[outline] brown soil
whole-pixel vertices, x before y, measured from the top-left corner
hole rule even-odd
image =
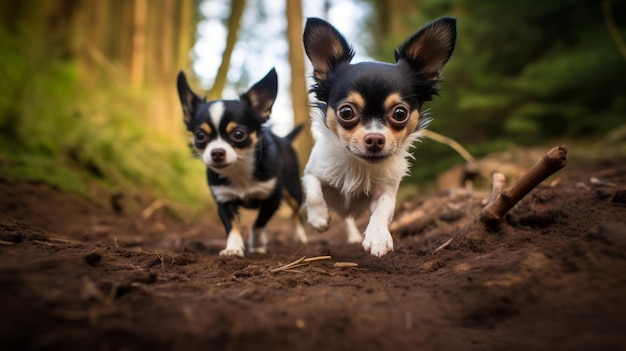
[[[222,229],[214,222],[192,225],[179,222],[162,207],[148,218],[106,208],[41,184],[0,181],[0,338],[3,350],[252,350],[382,350],[626,350],[626,161],[580,165],[572,163],[557,174],[558,184],[539,186],[510,211],[499,230],[488,232],[476,220],[487,191],[444,192],[405,203],[396,218],[412,218],[394,232],[396,251],[378,259],[366,254],[359,245],[345,243],[342,221],[335,219],[328,234],[309,233],[311,242],[303,246],[291,242],[288,221],[276,217],[271,223],[269,253],[249,255],[242,259],[217,256],[225,242]],[[303,256],[311,257],[330,254],[333,259],[278,273],[269,271]],[[336,262],[352,262],[358,267],[337,267]]]

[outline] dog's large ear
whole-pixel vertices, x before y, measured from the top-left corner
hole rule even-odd
[[[203,102],[203,99],[196,95],[191,89],[189,85],[185,75],[183,71],[181,70],[178,75],[177,80],[177,88],[183,111],[185,124],[189,126],[195,115],[198,105]]]
[[[313,66],[314,70],[313,76],[317,81],[326,79],[327,73],[343,63],[349,63],[354,56],[354,52],[346,40],[334,27],[324,20],[317,18],[308,18],[305,27],[303,36],[303,40],[305,51]]]
[[[405,41],[395,52],[396,61],[405,60],[413,67],[418,70],[429,79],[434,80],[439,80],[442,68],[449,59],[453,52],[456,40],[456,19],[451,17],[442,17],[428,23]]]
[[[263,123],[269,119],[272,107],[277,95],[278,81],[276,70],[272,68],[267,75],[255,84],[245,93],[241,95],[241,100],[249,103],[253,111],[254,111],[262,118],[259,122]]]

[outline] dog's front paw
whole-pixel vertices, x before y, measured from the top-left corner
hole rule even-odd
[[[389,231],[386,227],[380,228],[372,228],[368,227],[364,234],[364,238],[362,244],[365,250],[374,256],[379,257],[383,256],[390,251],[393,251],[394,247],[392,237]]]
[[[232,230],[229,234],[227,240],[226,248],[220,251],[219,256],[231,256],[244,257],[244,252],[245,248],[243,240],[240,233],[236,230]]]
[[[325,232],[329,227],[330,218],[328,208],[322,204],[323,205],[310,206],[310,204],[307,208],[307,214],[308,222],[313,228],[319,232]]]
[[[222,250],[221,250],[219,254],[221,256],[229,256],[244,257],[244,253],[243,249],[238,248],[234,249],[227,248]]]

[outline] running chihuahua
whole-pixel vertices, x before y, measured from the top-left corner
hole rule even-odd
[[[429,120],[422,109],[422,105],[437,95],[442,68],[453,52],[456,38],[456,19],[449,17],[443,17],[427,24],[407,39],[395,52],[396,63],[366,62],[351,64],[354,53],[344,37],[330,24],[321,19],[311,18],[307,20],[303,38],[306,53],[312,63],[314,83],[310,90],[316,95],[320,116],[312,121],[312,128],[316,141],[305,169],[303,179],[309,223],[318,231],[326,231],[329,226],[329,207],[345,217],[355,216],[369,209],[370,219],[363,236],[362,246],[374,256],[380,257],[393,250],[393,240],[388,228],[393,216],[398,188],[401,180],[408,171],[409,148],[421,135]]]

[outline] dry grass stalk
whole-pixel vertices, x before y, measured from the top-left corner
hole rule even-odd
[[[305,257],[307,256],[304,256],[297,260],[280,267],[272,269],[270,269],[270,272],[275,273],[275,272],[286,271],[305,266],[312,262],[326,260],[330,260],[332,256],[319,256],[308,258]]]
[[[434,250],[434,252],[437,252],[447,247],[453,240],[453,238],[451,238],[445,242]]]

